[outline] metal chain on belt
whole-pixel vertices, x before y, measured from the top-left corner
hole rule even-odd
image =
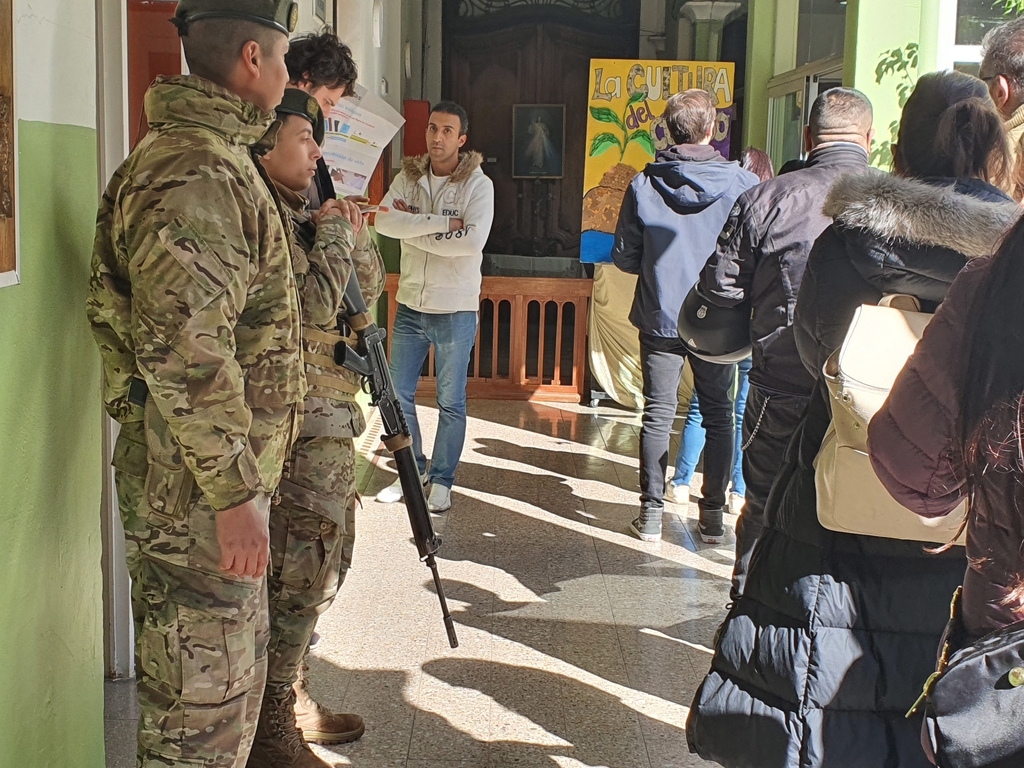
[[[740,451],[746,451],[752,443],[759,431],[763,419],[766,413],[767,406],[770,401],[772,396],[767,396],[765,400],[760,414],[750,436],[741,447]]]

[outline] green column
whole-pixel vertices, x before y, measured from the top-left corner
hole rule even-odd
[[[939,20],[939,0],[921,0],[919,35],[918,39],[920,43],[919,66],[919,73],[934,71],[937,67],[938,61]]]
[[[888,168],[889,161],[888,144],[895,140],[895,132],[900,116],[899,85],[916,79],[917,70],[889,74],[879,79],[876,70],[881,60],[893,50],[905,49],[908,44],[921,43],[922,23],[922,0],[904,0],[898,3],[891,0],[849,0],[847,7],[847,30],[844,67],[844,82],[864,92],[870,99],[874,107],[875,144],[872,159],[873,164]],[[933,62],[935,41],[931,40],[926,47],[931,49]]]
[[[752,146],[767,149],[768,106],[767,85],[774,73],[776,0],[750,0],[748,15],[748,27],[747,56],[744,93],[743,146]]]
[[[694,48],[694,60],[718,61],[720,53],[717,49],[718,46],[712,46],[715,31],[720,35],[722,27],[722,23],[711,20],[697,20],[694,24],[694,35],[695,39]]]

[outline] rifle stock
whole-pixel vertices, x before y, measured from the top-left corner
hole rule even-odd
[[[345,292],[345,321],[357,334],[359,341],[357,350],[342,342],[336,345],[334,355],[336,363],[362,376],[370,393],[372,405],[379,409],[384,431],[382,440],[395,459],[414,540],[420,558],[430,569],[440,604],[444,623],[450,646],[457,649],[458,642],[453,619],[449,611],[435,558],[443,541],[433,531],[423,486],[413,449],[411,434],[394,388],[384,347],[385,331],[377,327],[365,304],[354,269],[350,275]]]

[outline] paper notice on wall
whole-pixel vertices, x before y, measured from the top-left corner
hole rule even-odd
[[[385,148],[393,139],[404,123],[405,119],[384,100],[357,84],[354,96],[341,99],[327,117],[323,156],[328,167],[338,196],[361,195],[365,194],[371,177]]]

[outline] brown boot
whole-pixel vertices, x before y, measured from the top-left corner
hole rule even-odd
[[[325,762],[316,756],[302,737],[302,732],[297,728],[294,715],[294,698],[290,696],[284,701],[265,698],[262,705],[256,734],[246,768],[333,768],[330,764]]]
[[[307,742],[319,744],[341,744],[358,740],[365,731],[364,720],[357,714],[336,714],[329,711],[313,699],[307,690],[305,676],[308,667],[304,664],[300,667],[298,681],[294,684],[295,700],[294,712],[296,724]]]

